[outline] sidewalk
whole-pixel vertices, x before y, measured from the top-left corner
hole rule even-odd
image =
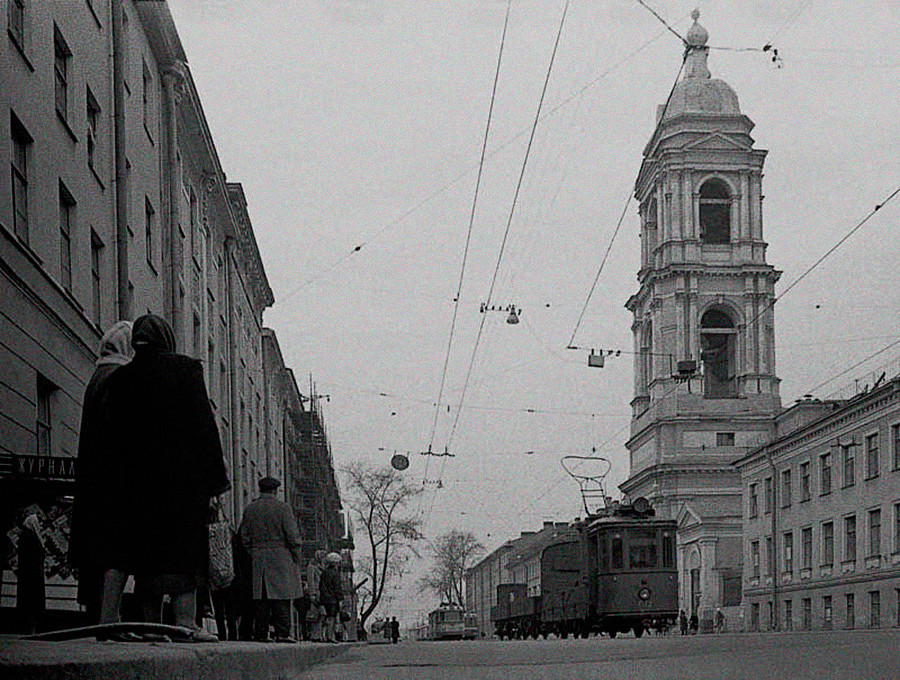
[[[292,644],[237,642],[205,643],[129,643],[82,640],[62,642],[43,642],[25,641],[10,637],[0,637],[0,677],[4,680],[82,680],[120,680],[124,678],[146,680],[244,680],[251,678],[291,680],[300,676],[301,672],[316,664],[345,652],[353,643],[337,644],[304,643]]]

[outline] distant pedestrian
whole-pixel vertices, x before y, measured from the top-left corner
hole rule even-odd
[[[691,634],[697,634],[698,630],[698,625],[699,621],[696,611],[691,614],[689,622],[689,626]]]
[[[45,547],[41,529],[41,519],[43,512],[34,504],[21,511],[17,549],[17,562],[16,608],[22,631],[29,634],[36,633],[45,613]]]
[[[301,595],[298,567],[301,559],[301,542],[296,518],[290,506],[274,497],[281,482],[273,477],[264,477],[259,482],[260,497],[245,509],[239,533],[251,559],[251,575],[256,623],[256,640],[265,642],[268,638],[269,619],[271,618],[276,642],[297,642],[291,635],[291,602]]]
[[[397,644],[400,636],[399,627],[399,623],[395,616],[391,618],[390,624],[390,628],[391,640],[393,644]]]
[[[119,620],[122,593],[127,576],[121,551],[122,516],[117,509],[121,508],[121,486],[111,474],[125,452],[104,445],[104,436],[110,431],[106,396],[107,380],[116,369],[129,363],[133,354],[131,343],[131,321],[118,321],[101,338],[95,369],[84,393],[79,435],[69,551],[69,562],[78,572],[77,601],[85,607],[89,623],[111,623]]]
[[[324,639],[323,628],[325,613],[320,601],[320,584],[321,576],[325,568],[325,559],[327,552],[323,550],[316,550],[313,558],[309,563],[307,569],[307,586],[311,604],[308,616],[310,624],[310,640],[322,642]]]
[[[720,607],[717,607],[715,618],[716,632],[719,633],[723,633],[725,628],[725,616]]]
[[[341,557],[338,553],[332,552],[327,554],[325,559],[326,565],[320,577],[319,590],[320,605],[325,608],[324,631],[324,642],[337,642],[335,635],[336,624],[343,596],[339,567],[341,562]]]
[[[205,581],[208,569],[208,536],[207,519],[210,500],[230,488],[216,422],[205,386],[201,362],[175,352],[175,336],[169,324],[159,316],[148,314],[137,318],[132,327],[132,344],[136,353],[131,362],[114,370],[107,381],[110,429],[108,444],[110,451],[122,452],[115,462],[115,473],[120,487],[119,505],[108,511],[121,518],[118,534],[109,538],[123,543],[126,571],[135,575],[136,590],[148,606],[144,609],[157,620],[162,594],[169,594],[175,623],[190,630],[191,641],[216,641],[217,637],[195,626],[196,588]]]
[[[680,632],[682,636],[687,635],[688,631],[688,620],[685,611],[681,610],[679,614],[679,622]]]
[[[311,600],[306,576],[301,575],[301,581],[300,596],[294,601],[294,605],[297,612],[297,616],[299,628],[299,639],[305,641],[309,640],[309,632],[308,617],[311,606]]]

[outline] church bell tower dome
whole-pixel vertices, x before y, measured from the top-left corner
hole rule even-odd
[[[692,14],[694,21],[685,38],[686,53],[684,68],[684,76],[675,86],[668,106],[665,110],[665,119],[671,118],[687,112],[695,113],[740,114],[737,93],[723,80],[712,78],[707,63],[709,48],[707,44],[709,36],[707,30],[698,23],[699,11],[695,9]]]

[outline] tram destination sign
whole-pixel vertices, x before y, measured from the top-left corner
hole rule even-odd
[[[76,459],[67,457],[20,455],[12,454],[12,474],[25,477],[51,479],[74,480]]]

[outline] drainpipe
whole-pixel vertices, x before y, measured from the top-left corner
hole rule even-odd
[[[115,190],[117,281],[117,304],[118,318],[122,320],[131,319],[131,313],[129,295],[129,264],[128,241],[128,193],[126,165],[126,125],[125,112],[124,59],[125,49],[122,18],[124,10],[122,0],[112,0],[111,8],[113,41],[113,73],[114,111],[113,115],[115,170],[114,176]]]
[[[240,522],[242,509],[241,504],[242,478],[240,449],[238,433],[241,424],[237,422],[237,389],[236,366],[237,357],[235,336],[234,319],[235,315],[233,260],[235,245],[233,237],[225,237],[225,253],[226,301],[228,332],[229,382],[229,409],[231,426],[232,480],[232,499],[233,511],[236,524]]]
[[[166,153],[166,160],[162,169],[167,196],[168,208],[166,215],[163,271],[164,275],[164,312],[171,322],[177,336],[181,333],[183,319],[178,303],[178,271],[179,267],[176,231],[179,217],[179,200],[180,178],[177,168],[177,104],[179,96],[178,90],[183,78],[183,65],[179,62],[175,62],[164,72]]]

